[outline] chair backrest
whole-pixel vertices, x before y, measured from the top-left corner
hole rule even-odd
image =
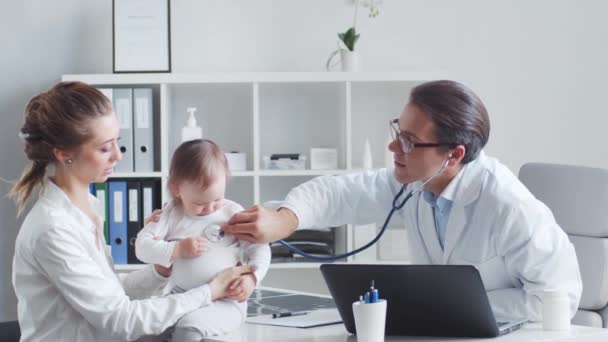
[[[6,322],[0,322],[0,341],[5,342],[19,342],[20,338],[20,329],[18,321],[10,321]]]
[[[568,235],[576,250],[583,282],[583,292],[579,309],[597,311],[607,307],[608,301],[608,171],[596,168],[552,164],[530,163],[525,165],[520,169],[519,178],[535,197],[547,205],[552,211],[557,222]]]

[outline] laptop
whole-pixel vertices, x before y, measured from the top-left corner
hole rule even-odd
[[[495,337],[520,328],[527,320],[523,319],[511,322],[497,322],[492,311],[479,273],[475,267],[468,265],[373,265],[351,264],[322,264],[320,268],[330,292],[334,299],[347,331],[356,334],[352,307],[352,303],[368,291],[372,280],[379,293],[379,297],[388,300],[385,335],[468,337]]]

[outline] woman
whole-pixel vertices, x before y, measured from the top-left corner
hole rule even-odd
[[[18,300],[18,314],[23,341],[111,341],[134,340],[143,335],[157,335],[169,328],[183,315],[225,297],[238,290],[230,288],[232,283],[244,274],[253,272],[250,266],[232,267],[220,273],[206,285],[183,293],[150,299],[152,294],[159,294],[172,270],[155,265],[124,275],[116,275],[102,235],[102,220],[97,213],[96,199],[89,193],[89,184],[106,180],[121,157],[117,144],[119,125],[109,100],[96,89],[85,84],[76,82],[63,82],[31,99],[25,110],[25,122],[20,133],[25,143],[25,150],[29,163],[11,191],[21,213],[35,188],[41,187],[39,198],[25,219],[17,237],[13,266],[13,284]],[[48,166],[53,166],[54,175],[46,177]]]

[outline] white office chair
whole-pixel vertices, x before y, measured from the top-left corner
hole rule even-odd
[[[519,173],[519,178],[536,197],[547,205],[552,211],[557,222],[568,235],[575,247],[580,267],[583,283],[583,291],[579,308],[571,323],[582,325],[607,328],[608,322],[608,170],[586,167],[536,163],[524,164]]]

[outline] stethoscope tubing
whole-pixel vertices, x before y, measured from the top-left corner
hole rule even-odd
[[[312,260],[323,261],[334,261],[347,258],[363,251],[375,244],[383,235],[395,211],[402,209],[410,198],[417,192],[421,192],[425,185],[444,171],[447,166],[448,166],[451,154],[446,161],[438,171],[418,187],[407,194],[401,202],[398,201],[405,191],[406,185],[403,185],[399,192],[394,196],[391,210],[387,216],[381,229],[374,239],[373,239],[365,245],[346,253],[332,256],[320,256],[307,253],[303,251],[283,240],[276,241],[292,252]]]

